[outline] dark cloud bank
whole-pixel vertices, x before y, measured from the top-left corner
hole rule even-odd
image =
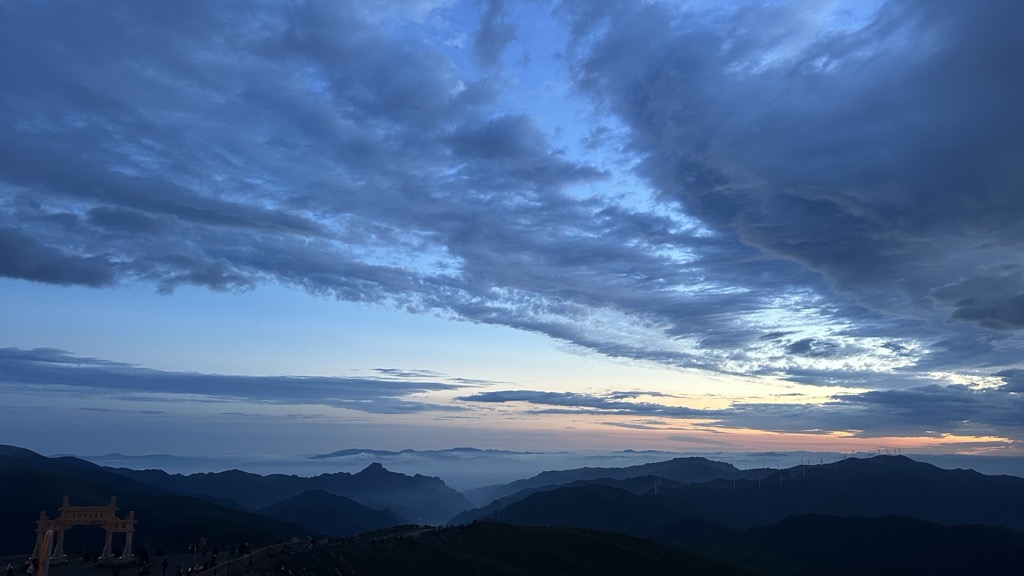
[[[356,6],[342,2],[0,3],[0,192],[0,275],[35,282],[99,287],[142,281],[165,293],[185,284],[244,291],[270,281],[322,295],[534,331],[612,356],[738,373],[778,375],[801,382],[875,387],[794,419],[796,429],[868,429],[856,415],[875,411],[900,426],[963,430],[987,426],[1020,431],[1019,371],[1024,323],[1024,116],[1018,102],[1024,83],[1016,68],[1024,52],[1021,2],[887,2],[865,24],[823,30],[803,2],[696,13],[655,3],[569,2],[552,10],[569,31],[564,52],[574,90],[602,117],[622,125],[613,145],[653,189],[657,204],[572,195],[572,185],[608,182],[610,169],[559,150],[536,120],[501,99],[501,74],[490,74],[517,31],[503,2],[482,3],[473,53],[482,71],[461,70],[441,48],[374,28]],[[941,371],[998,376],[1006,382],[996,390],[942,385]],[[302,400],[323,393],[319,380],[288,381]],[[198,388],[231,391],[232,381],[212,377]],[[738,406],[746,421],[775,408]]]

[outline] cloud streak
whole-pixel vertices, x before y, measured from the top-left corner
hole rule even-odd
[[[441,375],[419,371],[386,371],[381,378],[294,376],[250,376],[161,371],[100,359],[77,356],[62,350],[1,348],[0,353],[0,386],[13,387],[22,391],[33,388],[55,394],[79,397],[90,395],[133,397],[154,401],[238,401],[269,404],[299,404],[328,406],[378,414],[397,414],[433,411],[460,411],[460,407],[414,400],[416,394],[465,388],[464,384],[453,384],[441,381]]]
[[[700,409],[631,400],[648,393],[643,392],[596,394],[564,393],[529,390],[508,390],[483,392],[457,397],[459,401],[470,403],[518,403],[548,407],[530,410],[535,414],[552,414],[606,416],[614,415],[700,422],[702,427],[751,429],[785,433],[840,433],[857,437],[939,437],[947,435],[980,436],[998,435],[1016,441],[1024,440],[1024,396],[1018,390],[1020,377],[1015,373],[1003,375],[1006,384],[993,388],[929,385],[899,390],[876,390],[853,394],[837,394],[825,403],[761,403],[737,402],[723,409]],[[631,422],[615,422],[608,425],[640,429],[666,429],[646,421],[641,423]]]

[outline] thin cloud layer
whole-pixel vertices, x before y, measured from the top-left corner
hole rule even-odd
[[[915,430],[1011,429],[1020,410],[1014,392],[985,390],[956,388],[958,378],[1017,373],[1024,345],[1024,161],[1024,117],[1015,97],[1024,92],[1024,78],[1013,67],[1024,53],[1024,38],[1014,27],[1024,14],[1020,2],[964,3],[887,2],[859,19],[808,3],[744,3],[734,7],[689,8],[670,3],[572,2],[550,6],[565,36],[557,40],[565,81],[588,108],[572,121],[590,124],[579,142],[568,142],[515,94],[516,69],[496,70],[507,47],[525,27],[501,1],[468,3],[476,27],[470,49],[451,41],[452,14],[444,3],[415,3],[406,14],[344,2],[41,3],[0,4],[0,123],[10,128],[0,132],[0,275],[29,282],[98,287],[143,283],[168,294],[185,285],[234,292],[273,282],[321,296],[536,332],[598,354],[668,365],[865,389],[788,421],[778,412],[764,428],[870,430],[872,409]],[[258,400],[310,401],[342,384],[389,410],[420,409],[401,398],[414,391],[447,389],[381,385],[409,376],[398,371],[371,382],[295,378],[260,380]],[[249,385],[229,377],[197,376],[188,389],[230,392]],[[75,377],[91,383],[110,372],[126,375],[143,369],[85,363]],[[70,363],[18,359],[28,381],[44,367],[71,376]],[[723,426],[777,410],[738,406],[720,417]],[[945,393],[957,399],[945,421],[926,407]],[[588,408],[586,396],[518,400]],[[151,370],[147,382],[180,379]],[[510,402],[494,391],[474,401]],[[637,177],[647,188],[619,187]]]
[[[519,403],[549,407],[532,409],[532,414],[609,415],[692,421],[709,428],[743,428],[785,433],[805,433],[820,434],[837,432],[857,437],[939,437],[951,435],[978,437],[996,434],[1010,442],[1024,441],[1020,425],[1024,418],[1024,395],[1016,390],[1018,375],[1006,375],[1007,385],[982,389],[960,385],[942,386],[934,384],[901,390],[877,390],[854,394],[842,394],[823,404],[757,403],[738,402],[723,409],[695,409],[652,402],[639,402],[630,399],[649,394],[644,392],[599,394],[561,393],[530,390],[506,390],[481,392],[459,397],[458,400],[469,403]],[[646,429],[664,429],[665,422],[645,423],[617,422],[609,425]]]
[[[288,405],[319,405],[380,414],[397,414],[430,411],[460,411],[461,407],[423,402],[412,398],[419,393],[466,388],[465,384],[443,383],[441,375],[413,371],[401,372],[384,371],[381,378],[288,376],[250,376],[161,371],[101,359],[76,356],[63,350],[2,348],[0,352],[0,387],[10,387],[9,391],[43,390],[50,393],[78,398],[89,396],[133,397],[152,402],[231,401]]]

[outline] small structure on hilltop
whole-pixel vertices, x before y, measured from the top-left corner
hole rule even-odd
[[[129,512],[126,518],[117,518],[116,497],[112,497],[106,506],[71,506],[66,495],[59,510],[58,518],[50,519],[45,512],[40,512],[36,530],[37,534],[36,544],[31,557],[34,561],[46,554],[44,543],[46,532],[51,529],[57,538],[50,561],[61,562],[67,560],[63,550],[64,536],[67,529],[79,525],[91,525],[102,526],[106,532],[103,551],[98,560],[102,562],[132,559],[132,540],[135,524],[134,511]],[[125,533],[125,546],[119,558],[111,552],[113,533]]]

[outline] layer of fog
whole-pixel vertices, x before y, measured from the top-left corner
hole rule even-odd
[[[412,475],[419,474],[439,477],[455,490],[464,490],[526,478],[548,470],[561,470],[585,467],[622,467],[677,458],[698,456],[729,463],[741,469],[762,467],[785,468],[802,464],[819,464],[850,456],[869,456],[875,453],[798,452],[729,452],[679,453],[659,451],[518,452],[464,449],[430,451],[350,451],[343,456],[315,458],[311,455],[237,454],[195,456],[106,454],[79,456],[100,465],[136,469],[161,469],[171,473],[187,474],[237,469],[260,474],[289,474],[308,476],[336,472],[354,473],[377,461],[390,471]],[[903,454],[944,468],[971,468],[986,474],[1008,474],[1024,477],[1024,457],[940,454],[914,454]]]

